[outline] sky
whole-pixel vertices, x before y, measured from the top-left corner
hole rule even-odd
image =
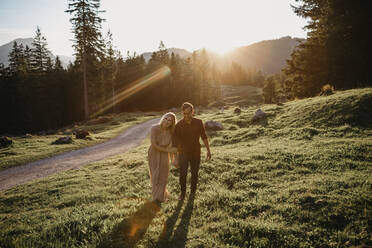
[[[108,30],[112,31],[115,46],[124,56],[127,52],[140,54],[157,50],[161,39],[167,48],[173,47],[186,49],[190,52],[202,48],[206,48],[221,54],[236,47],[245,46],[263,40],[277,39],[284,36],[306,38],[306,33],[303,29],[307,21],[295,15],[289,4],[296,5],[295,0],[141,0],[101,0],[101,10],[106,10],[100,16],[106,20],[102,26],[102,33],[105,37]],[[68,0],[0,0],[0,46],[17,38],[25,38],[34,37],[37,25],[48,41],[48,47],[54,54],[72,56],[73,52],[72,43],[73,35],[71,31],[72,26],[69,21],[70,15],[64,12],[68,5]]]

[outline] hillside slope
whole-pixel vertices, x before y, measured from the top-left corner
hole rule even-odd
[[[243,68],[255,68],[261,71],[266,74],[274,74],[280,72],[286,65],[286,60],[289,59],[292,52],[299,43],[305,39],[294,38],[287,36],[279,39],[269,40],[259,42],[252,44],[248,46],[238,48],[233,51],[229,54],[227,56],[229,59],[243,66]]]
[[[223,131],[208,131],[213,160],[206,161],[204,148],[199,174],[198,190],[195,197],[189,194],[184,202],[177,201],[177,196],[180,192],[178,180],[179,171],[175,168],[170,169],[167,187],[172,196],[169,202],[162,204],[161,208],[149,201],[151,194],[150,178],[148,174],[147,151],[150,144],[149,139],[141,146],[127,153],[89,165],[80,170],[70,171],[6,191],[0,198],[0,243],[7,247],[82,247],[251,247],[372,247],[372,134],[371,117],[372,87],[341,92],[325,97],[318,97],[290,102],[280,105],[263,105],[262,109],[269,115],[266,120],[254,124],[250,122],[256,107],[245,108],[240,115],[235,114],[233,108],[220,112],[213,110],[204,110],[197,118],[220,121],[224,126]]]
[[[254,105],[261,103],[262,103],[262,88],[259,88],[251,86],[237,86],[225,85],[221,85],[222,96],[221,103],[228,106],[235,106],[244,107]]]

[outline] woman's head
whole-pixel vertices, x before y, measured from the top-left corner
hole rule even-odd
[[[172,131],[174,131],[175,127],[177,121],[176,116],[173,112],[169,112],[165,114],[164,114],[161,119],[159,123],[161,126],[170,129]]]

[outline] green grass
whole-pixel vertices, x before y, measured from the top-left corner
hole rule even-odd
[[[265,105],[262,109],[270,115],[267,121],[253,126],[249,121],[254,114],[255,108],[246,109],[239,115],[233,114],[233,108],[223,113],[204,111],[200,117],[205,121],[211,119],[221,121],[226,129],[222,131],[209,133],[213,159],[207,162],[203,159],[200,171],[199,188],[195,198],[188,196],[182,204],[175,200],[179,192],[178,171],[172,167],[170,174],[168,188],[174,198],[159,208],[149,202],[151,191],[146,156],[149,143],[148,139],[140,146],[128,152],[103,161],[96,162],[77,170],[67,171],[27,184],[0,193],[0,244],[4,247],[317,247],[372,247],[372,203],[372,135],[371,114],[372,88],[337,93],[328,97],[319,97],[291,102],[281,105]]]
[[[149,113],[144,115],[143,113],[126,113],[124,114],[116,115],[111,118],[111,120],[105,123],[92,125],[83,124],[70,126],[57,130],[48,131],[43,135],[32,135],[11,137],[13,144],[9,147],[0,149],[0,170],[20,165],[43,158],[50,157],[54,155],[99,143],[106,141],[116,136],[129,127],[160,115],[157,113]],[[81,128],[90,132],[90,139],[75,139],[73,133]],[[57,139],[64,136],[69,136],[73,137],[73,143],[69,144],[57,145],[51,144]]]
[[[235,106],[235,105],[240,107],[253,105],[258,104],[262,102],[262,89],[260,88],[255,87],[251,86],[240,86],[222,85],[222,101],[228,106]]]

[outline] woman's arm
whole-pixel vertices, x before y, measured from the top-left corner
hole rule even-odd
[[[173,152],[171,148],[169,147],[165,147],[159,146],[156,142],[156,134],[157,136],[156,132],[155,127],[152,127],[151,132],[151,146],[155,149],[162,152]]]

